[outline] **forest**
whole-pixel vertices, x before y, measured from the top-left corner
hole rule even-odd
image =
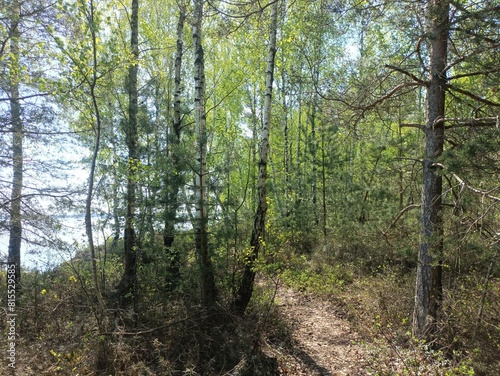
[[[0,350],[1,375],[500,375],[500,355],[500,1],[491,0],[0,0]],[[325,341],[324,349],[317,353],[305,342]]]

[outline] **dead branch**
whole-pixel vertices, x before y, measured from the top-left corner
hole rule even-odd
[[[429,84],[429,82],[421,79],[416,76],[410,72],[407,71],[398,67],[392,65],[386,64],[385,67],[401,73],[409,77],[417,83],[421,85],[422,86],[428,86]]]
[[[462,94],[479,102],[489,105],[489,106],[500,107],[500,103],[494,102],[479,96],[466,90],[457,87],[453,85],[447,84],[446,87],[448,89]]]
[[[473,72],[461,74],[458,74],[454,76],[451,76],[447,78],[448,80],[449,81],[462,78],[477,76],[486,75],[493,73],[496,73],[500,71],[500,66],[499,68],[489,69],[489,70]]]
[[[373,102],[365,106],[360,106],[359,109],[361,109],[365,111],[370,110],[376,107],[377,105],[394,96],[397,92],[406,87],[408,87],[423,86],[419,83],[415,82],[407,82],[399,85],[398,85],[379,98]]]
[[[500,198],[492,195],[489,193],[494,190],[487,191],[483,190],[473,187],[468,184],[462,179],[459,176],[452,172],[451,175],[458,182],[461,187],[466,188],[477,194],[479,194],[486,198],[490,199],[496,202],[500,202]],[[445,169],[445,166],[440,163],[434,163],[433,166],[438,167]]]
[[[137,331],[133,331],[129,332],[125,331],[123,326],[119,325],[115,320],[115,325],[116,331],[104,332],[100,335],[112,336],[110,335],[117,336],[136,336],[148,334],[173,326],[177,325],[193,320],[198,316],[202,314],[207,313],[206,311],[199,312],[184,318],[170,321],[163,325],[156,327]],[[202,318],[205,319],[218,315],[218,313],[210,313]]]
[[[418,41],[416,46],[416,50],[415,51],[419,59],[419,61],[424,72],[428,71],[424,63],[421,53],[420,48],[421,44],[424,39],[423,37],[420,37]]]
[[[420,208],[421,206],[421,204],[411,204],[402,209],[400,212],[390,224],[385,232],[386,233],[389,231],[406,212],[412,209]]]
[[[447,118],[441,119],[437,122],[447,122],[452,124],[445,126],[445,129],[448,129],[460,127],[466,127],[470,126],[481,127],[496,126],[494,127],[499,128],[499,117],[474,118],[469,119]]]

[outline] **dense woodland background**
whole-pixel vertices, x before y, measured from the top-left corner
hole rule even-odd
[[[383,341],[412,355],[402,357],[406,373],[448,375],[500,375],[500,271],[496,263],[500,247],[500,94],[500,3],[496,1],[442,0],[417,1],[255,0],[242,1],[196,0],[2,0],[0,8],[0,200],[1,262],[16,264],[18,329],[17,374],[163,374],[224,375],[247,359],[239,374],[273,374],[265,368],[274,364],[262,351],[263,343],[287,347],[287,324],[274,305],[274,287],[284,284],[335,302],[368,343]],[[6,268],[1,277],[2,301],[6,295]],[[373,367],[374,374],[396,374]]]

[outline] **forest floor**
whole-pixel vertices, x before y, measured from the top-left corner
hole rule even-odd
[[[397,356],[392,350],[389,344],[378,341],[376,344],[367,342],[357,333],[353,330],[349,322],[342,317],[341,310],[331,302],[309,294],[304,294],[286,286],[280,286],[276,292],[276,305],[286,322],[291,325],[291,346],[280,347],[271,345],[270,352],[277,358],[281,375],[361,376],[366,375],[374,375],[389,371],[402,371],[402,365]],[[379,355],[384,353],[383,360]]]

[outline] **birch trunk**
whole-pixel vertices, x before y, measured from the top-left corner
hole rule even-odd
[[[262,244],[262,240],[264,235],[267,207],[267,194],[266,190],[267,176],[267,162],[269,151],[269,140],[271,117],[272,93],[275,63],[277,31],[278,4],[277,0],[272,7],[269,43],[269,49],[268,62],[266,76],[266,92],[265,97],[263,127],[261,133],[261,142],[259,164],[258,169],[259,173],[258,178],[258,195],[257,210],[254,219],[254,224],[250,242],[250,246],[251,252],[246,256],[244,270],[241,282],[235,298],[232,304],[232,310],[236,313],[242,315],[244,313],[253,293],[254,282],[256,273],[255,268],[255,263],[258,257]]]
[[[174,66],[174,78],[173,129],[173,134],[169,137],[167,141],[172,147],[167,147],[167,160],[169,164],[168,168],[167,179],[165,182],[167,192],[166,197],[165,217],[163,239],[168,265],[166,287],[170,290],[174,290],[178,285],[180,278],[180,255],[178,251],[172,247],[175,237],[175,226],[179,204],[178,199],[179,192],[183,181],[181,171],[179,151],[182,123],[181,108],[182,80],[181,73],[183,53],[183,33],[186,16],[186,9],[185,5],[182,1],[179,5],[179,15],[177,29],[176,56]]]
[[[197,143],[197,170],[195,173],[195,194],[196,198],[195,217],[195,244],[200,270],[200,276],[201,298],[202,304],[208,307],[212,307],[215,303],[216,297],[216,291],[215,280],[208,242],[208,233],[207,228],[208,224],[207,185],[207,136],[206,125],[205,92],[204,52],[202,42],[203,0],[194,0],[194,18],[192,31],[194,50],[194,70],[195,92],[195,116]]]

